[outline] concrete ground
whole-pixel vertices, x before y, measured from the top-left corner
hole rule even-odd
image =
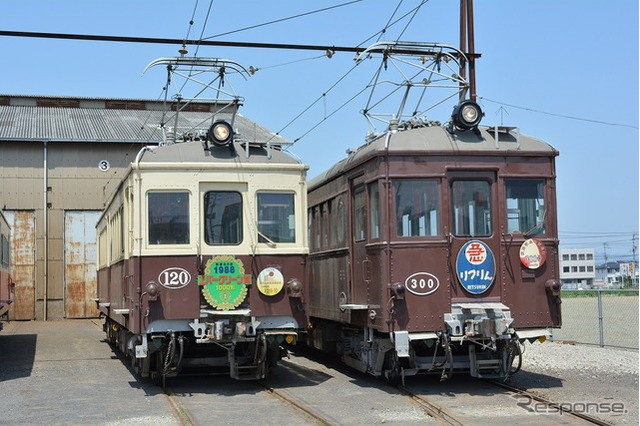
[[[29,424],[68,425],[92,424],[96,425],[141,424],[168,425],[180,424],[178,416],[173,411],[169,401],[159,388],[136,379],[103,339],[102,320],[65,320],[61,321],[13,321],[6,323],[0,337],[0,424],[25,425]]]

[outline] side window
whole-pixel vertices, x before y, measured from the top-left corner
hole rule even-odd
[[[396,227],[397,237],[437,236],[439,232],[439,189],[438,181],[434,180],[427,180],[407,179],[394,181],[395,197]]]
[[[211,245],[236,245],[241,243],[243,239],[242,198],[240,193],[231,191],[210,191],[204,194],[204,235],[206,244]]]
[[[544,201],[544,182],[541,180],[506,180],[506,197],[507,219],[508,232],[512,233],[517,231],[523,233],[544,233],[545,204]]]
[[[364,185],[360,185],[354,188],[353,205],[353,223],[354,237],[355,241],[363,241],[366,237],[366,195]]]
[[[307,220],[308,220],[307,225],[307,236],[310,247],[311,250],[315,249],[312,236],[313,236],[313,218],[312,211],[310,208],[307,212],[308,217]]]
[[[9,257],[10,250],[10,246],[9,239],[3,234],[1,237],[1,241],[0,254],[1,262],[4,267],[8,267],[10,262],[10,255]]]
[[[380,238],[380,203],[378,183],[374,182],[369,185],[370,214],[369,216],[370,220],[370,239],[376,239]]]
[[[150,192],[147,194],[148,216],[148,240],[150,245],[177,244],[188,244],[190,232],[189,225],[189,192]]]
[[[107,227],[105,226],[100,229],[98,239],[98,266],[103,267],[107,265],[108,261],[108,254],[107,249],[108,245],[107,232]]]
[[[347,231],[346,229],[347,213],[345,207],[344,196],[340,195],[337,199],[337,204],[335,213],[332,219],[332,226],[335,230],[335,239],[332,235],[332,241],[335,241],[336,246],[340,247],[344,246],[347,240],[345,237]]]
[[[257,193],[258,222],[259,242],[291,243],[295,242],[295,218],[294,193]]]
[[[319,250],[320,248],[320,222],[319,207],[315,205],[312,210],[313,222],[313,236],[312,243],[314,249]]]
[[[454,235],[471,237],[480,236],[490,236],[492,232],[491,185],[486,181],[457,180],[452,183],[452,192],[453,224]]]
[[[321,206],[321,231],[322,235],[321,240],[321,246],[324,250],[329,247],[329,214],[330,209],[329,206],[329,202],[324,202]]]

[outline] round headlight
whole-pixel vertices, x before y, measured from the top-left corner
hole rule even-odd
[[[154,297],[158,294],[158,287],[156,283],[152,281],[151,281],[147,284],[146,289],[146,290],[149,295],[149,296]]]
[[[473,106],[471,105],[465,105],[462,109],[462,116],[465,122],[469,123],[473,123],[477,121],[479,116],[479,110]]]
[[[232,140],[233,136],[233,131],[231,125],[225,121],[217,121],[211,125],[209,129],[207,134],[208,140],[214,144],[214,145],[222,147],[230,144]]]
[[[457,105],[453,110],[452,119],[454,124],[458,129],[465,130],[471,129],[477,127],[483,115],[482,111],[478,104],[470,100],[466,100]]]
[[[302,283],[296,278],[294,278],[288,281],[288,285],[289,293],[292,294],[299,294],[303,289]]]

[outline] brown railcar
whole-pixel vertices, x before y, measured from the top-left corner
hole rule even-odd
[[[106,208],[97,226],[98,242],[98,306],[104,316],[107,338],[132,358],[134,367],[143,375],[163,380],[187,368],[203,373],[224,370],[236,379],[260,379],[286,353],[283,342],[294,343],[307,324],[304,300],[305,261],[308,254],[306,226],[306,166],[282,151],[277,144],[242,143],[234,139],[231,126],[221,121],[212,125],[207,139],[172,143],[142,150],[131,165],[118,190]],[[218,134],[225,140],[215,140]]]
[[[310,238],[308,311],[310,316],[309,342],[319,349],[338,352],[346,363],[362,371],[392,379],[425,372],[436,372],[447,378],[455,371],[465,371],[476,377],[506,377],[519,368],[523,341],[545,340],[550,334],[549,329],[561,325],[555,183],[555,149],[542,141],[519,134],[516,128],[501,127],[461,129],[456,126],[425,125],[396,128],[369,140],[343,160],[309,183]]]

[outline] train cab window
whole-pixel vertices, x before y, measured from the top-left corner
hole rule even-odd
[[[364,185],[360,185],[354,188],[353,203],[353,223],[354,237],[355,241],[363,241],[366,237],[366,195]]]
[[[439,200],[438,181],[434,180],[402,179],[394,181],[395,197],[396,225],[396,232],[398,237],[413,237],[436,236],[439,232]]]
[[[453,224],[454,235],[471,237],[480,236],[491,236],[492,230],[491,184],[487,181],[458,180],[452,183]]]
[[[188,244],[190,231],[189,222],[189,192],[151,192],[147,194],[148,208],[148,234],[149,244],[153,245],[174,244]]]
[[[294,193],[257,193],[258,215],[258,230],[260,242],[287,243],[291,243],[295,242],[295,218]]]
[[[518,232],[527,234],[536,233],[544,233],[544,218],[545,214],[544,193],[544,182],[541,180],[533,180],[515,179],[506,181],[506,201],[508,233]]]
[[[380,201],[378,184],[379,183],[375,182],[369,185],[370,214],[369,215],[370,235],[370,239],[380,239]]]
[[[236,245],[241,243],[243,239],[242,202],[242,197],[240,193],[232,191],[210,191],[205,193],[204,198],[204,235],[206,244],[211,245]]]

